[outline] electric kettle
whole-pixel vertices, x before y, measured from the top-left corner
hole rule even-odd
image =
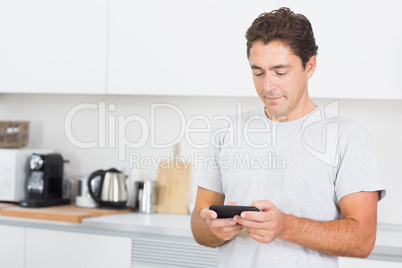
[[[125,208],[128,198],[128,194],[126,184],[126,180],[127,176],[121,172],[114,168],[107,170],[98,170],[92,173],[88,178],[87,185],[88,183],[88,191],[91,196],[99,206],[101,208]],[[99,176],[100,177],[99,192],[97,193],[94,192],[91,185],[91,181]]]

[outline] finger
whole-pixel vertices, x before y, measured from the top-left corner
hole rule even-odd
[[[274,239],[271,237],[267,236],[263,236],[251,233],[248,233],[249,237],[261,243],[268,243],[272,241]]]
[[[212,227],[214,228],[218,228],[230,226],[233,226],[237,224],[232,218],[227,218],[225,219],[216,219],[210,220],[208,224]]]
[[[203,218],[212,220],[217,218],[217,213],[215,211],[211,210],[208,209],[210,208],[205,208],[201,210],[200,215]]]
[[[233,220],[237,223],[246,227],[251,228],[264,228],[266,222],[262,221],[263,222],[252,220],[251,220],[237,216],[235,216]]]
[[[239,204],[235,203],[237,202],[231,201],[225,205],[237,206]]]
[[[246,220],[260,222],[266,222],[270,220],[270,216],[269,212],[261,212],[247,211],[243,211],[240,216],[239,218]]]
[[[223,229],[227,229],[226,228],[219,230],[214,230],[213,232],[217,237],[226,241],[233,239],[233,237],[239,233],[240,233],[243,228],[242,226],[238,225],[237,226],[229,229],[229,231]],[[224,230],[225,232],[222,231]]]
[[[245,227],[239,224],[237,224],[233,226],[225,227],[221,228],[221,230],[220,231],[224,233],[230,232],[234,232],[242,230]]]
[[[246,227],[248,233],[251,234],[257,235],[260,236],[272,236],[274,235],[274,231],[272,230],[267,229],[253,228]]]
[[[251,205],[256,207],[261,211],[267,211],[271,209],[275,208],[275,205],[271,202],[268,200],[257,200],[259,201],[254,201]]]

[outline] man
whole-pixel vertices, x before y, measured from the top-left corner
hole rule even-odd
[[[200,171],[196,203],[192,218],[192,229],[195,240],[202,245],[219,248],[219,267],[337,267],[337,256],[367,257],[373,249],[376,235],[377,203],[385,193],[373,147],[366,129],[362,126],[314,104],[308,94],[308,81],[312,76],[316,67],[317,47],[310,22],[302,14],[295,14],[288,8],[281,9],[260,15],[247,31],[247,53],[256,90],[265,107],[233,117],[231,122],[224,122],[216,126],[211,139],[210,147],[205,158],[207,165]],[[217,219],[217,214],[209,208],[209,205],[255,205],[261,212],[244,212],[233,218]]]

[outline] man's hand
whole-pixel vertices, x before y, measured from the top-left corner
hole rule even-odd
[[[240,216],[235,216],[233,220],[247,229],[249,237],[259,242],[264,243],[268,243],[272,241],[278,237],[281,233],[283,228],[284,222],[284,214],[269,201],[267,199],[262,201],[256,201],[251,204],[258,208],[261,212],[242,212]]]
[[[214,211],[208,209],[210,208],[205,208],[201,210],[200,214],[202,218],[205,218],[210,231],[217,237],[222,240],[226,241],[230,240],[243,229],[243,226],[235,222],[233,218],[221,219],[217,219],[217,213]],[[230,202],[226,205],[238,205],[234,202]]]
[[[252,204],[261,210],[261,212],[242,212],[241,216],[235,216],[233,220],[244,226],[247,230],[250,238],[263,243],[268,243],[277,238],[279,238],[328,255],[356,257],[364,258],[368,257],[374,247],[376,235],[377,204],[378,200],[378,191],[372,192],[359,192],[350,194],[343,197],[339,202],[342,215],[341,219],[330,221],[317,221],[299,217],[283,213],[268,200],[262,201],[256,201]]]

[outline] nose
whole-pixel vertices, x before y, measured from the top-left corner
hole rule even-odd
[[[263,88],[264,92],[269,92],[275,88],[273,78],[270,74],[266,74],[264,78],[263,84]]]

